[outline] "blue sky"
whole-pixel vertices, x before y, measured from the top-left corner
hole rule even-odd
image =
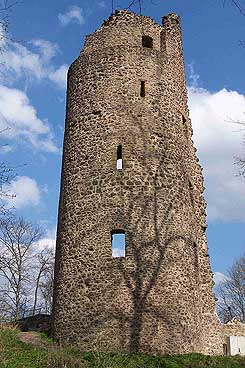
[[[12,128],[1,135],[2,144],[9,143],[1,148],[2,159],[16,166],[17,175],[8,190],[17,194],[16,199],[10,203],[15,205],[17,213],[35,222],[39,222],[47,230],[43,242],[53,243],[55,235],[60,177],[65,108],[66,78],[67,68],[78,55],[83,45],[85,35],[92,33],[111,14],[111,0],[92,0],[88,1],[58,0],[49,1],[25,0],[13,7],[10,19],[10,39],[1,55],[2,59],[0,79],[0,125],[1,129],[7,126]],[[222,0],[154,0],[154,5],[145,0],[142,12],[161,22],[161,16],[175,11],[182,17],[183,40],[189,98],[189,104],[194,132],[194,139],[200,161],[204,169],[208,218],[208,240],[213,272],[225,273],[236,257],[240,256],[245,249],[245,181],[236,176],[238,169],[233,165],[234,155],[241,153],[242,133],[237,126],[231,123],[231,119],[245,120],[244,77],[244,63],[245,49],[239,45],[239,40],[245,41],[245,17],[227,0],[225,8]],[[130,1],[122,0],[114,0],[115,8],[125,8]],[[139,11],[137,7],[131,9]]]

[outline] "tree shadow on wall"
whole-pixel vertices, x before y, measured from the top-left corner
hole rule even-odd
[[[132,146],[137,146],[136,140],[141,139],[142,154],[140,158],[142,167],[148,174],[149,180],[137,187],[135,193],[124,183],[123,172],[121,178],[121,195],[123,199],[124,208],[117,210],[116,221],[126,232],[126,241],[127,245],[126,256],[126,262],[118,262],[118,268],[123,277],[124,282],[131,300],[132,309],[130,313],[120,310],[116,311],[112,309],[108,315],[103,316],[95,316],[91,324],[86,325],[86,334],[85,339],[91,334],[96,334],[103,330],[104,324],[112,320],[117,320],[121,329],[121,336],[123,341],[125,325],[130,326],[129,339],[129,345],[126,349],[132,353],[142,351],[142,345],[141,340],[144,327],[144,316],[148,314],[156,320],[162,320],[167,326],[171,323],[169,314],[151,305],[150,295],[156,285],[162,270],[163,264],[166,260],[166,252],[173,243],[181,241],[193,252],[193,259],[197,259],[196,249],[192,247],[194,239],[183,229],[173,230],[173,217],[181,206],[186,205],[179,199],[183,197],[183,188],[179,185],[169,194],[168,198],[163,198],[163,185],[166,165],[172,162],[170,157],[164,153],[160,153],[156,147],[152,147],[149,140],[152,130],[150,124],[148,130],[141,124],[140,120],[131,116],[141,135],[135,136]],[[133,263],[133,271],[129,271],[127,264],[129,258]],[[160,134],[159,144],[164,145],[164,136]],[[148,258],[152,251],[155,256]],[[195,265],[198,274],[198,261]],[[188,189],[188,180],[186,176],[186,186]],[[179,348],[176,342],[175,351]],[[155,172],[151,173],[154,165]],[[147,232],[151,228],[151,235]],[[164,214],[161,206],[164,205]],[[174,348],[174,340],[171,347]]]
[[[185,229],[173,230],[173,217],[180,207],[184,205],[180,198],[183,198],[183,189],[178,185],[170,194],[168,198],[163,198],[162,186],[166,174],[164,171],[167,163],[171,162],[165,153],[160,154],[158,149],[149,143],[149,138],[152,134],[152,128],[149,123],[149,130],[141,124],[140,120],[131,116],[140,133],[140,137],[135,135],[135,146],[137,146],[136,140],[141,139],[142,150],[143,154],[141,158],[143,168],[148,174],[150,181],[150,193],[149,190],[149,180],[137,190],[137,194],[130,193],[130,199],[129,203],[125,205],[126,209],[119,211],[116,222],[121,223],[126,232],[127,246],[129,250],[129,257],[133,259],[134,267],[134,271],[130,273],[124,263],[119,263],[119,267],[120,271],[123,276],[124,282],[129,292],[133,308],[133,312],[131,316],[124,315],[120,317],[129,322],[130,328],[130,335],[129,348],[130,352],[137,352],[141,350],[141,337],[144,323],[143,319],[145,314],[150,314],[162,320],[167,324],[170,322],[167,313],[157,311],[155,307],[151,308],[149,301],[149,295],[156,285],[164,263],[167,250],[174,243],[180,241],[189,246],[193,251],[193,257],[197,259],[196,249],[192,248],[193,240],[189,234],[186,234]],[[152,173],[152,160],[154,161],[155,173]],[[146,234],[147,229],[152,229],[152,235]],[[164,137],[162,136],[159,144],[164,144]],[[149,261],[149,253],[154,253],[151,258]],[[123,176],[121,185],[124,191]],[[162,207],[164,204],[164,214]],[[187,177],[185,182],[188,183]],[[198,264],[194,265],[198,268]],[[136,234],[141,235],[136,237]]]

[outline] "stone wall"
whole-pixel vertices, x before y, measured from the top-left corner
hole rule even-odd
[[[180,20],[174,13],[163,18],[163,26],[156,24],[152,19],[126,11],[117,11],[93,34],[87,37],[83,51],[71,66],[68,75],[67,107],[57,239],[53,320],[53,336],[62,344],[69,343],[85,350],[91,349],[117,352],[182,353],[197,351],[208,353],[222,353],[222,343],[214,333],[220,325],[214,312],[215,300],[211,290],[213,285],[205,233],[206,225],[203,178],[192,140],[192,131],[187,104]],[[111,247],[111,230],[124,229],[126,236],[126,258],[113,258]],[[117,146],[122,144],[123,156],[123,171],[116,170]],[[153,48],[142,47],[142,35],[152,36]],[[146,88],[146,97],[140,97],[140,85],[144,80]]]
[[[209,327],[209,333],[207,343],[205,347],[204,345],[204,351],[202,352],[207,353],[213,355],[221,355],[225,354],[224,347],[224,345],[227,345],[229,335],[230,336],[245,336],[245,324],[240,322],[238,319],[235,318],[229,322],[225,324],[223,324],[219,322],[214,325]]]

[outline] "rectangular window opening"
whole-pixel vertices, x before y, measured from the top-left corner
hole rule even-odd
[[[146,92],[145,91],[145,81],[141,81],[141,85],[140,94],[141,97],[145,97]]]
[[[112,253],[112,257],[115,258],[125,258],[126,250],[126,246],[125,231],[123,230],[113,230],[115,231],[111,231],[111,239]]]
[[[226,356],[228,355],[228,348],[227,344],[223,344],[223,355]]]
[[[186,123],[186,119],[184,115],[182,115],[182,122],[184,126]]]
[[[142,46],[148,48],[153,48],[153,38],[149,36],[144,35],[143,37],[142,35]]]
[[[117,170],[122,170],[123,168],[123,158],[122,149],[122,145],[119,145],[117,148]]]

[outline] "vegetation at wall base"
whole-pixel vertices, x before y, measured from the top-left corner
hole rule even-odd
[[[189,354],[178,356],[153,356],[145,354],[111,354],[90,352],[82,353],[70,348],[60,348],[56,346],[42,334],[38,335],[41,341],[40,346],[36,346],[20,341],[19,337],[20,331],[14,328],[2,328],[0,331],[0,368],[206,368],[245,368],[245,357],[212,357],[199,354]]]

